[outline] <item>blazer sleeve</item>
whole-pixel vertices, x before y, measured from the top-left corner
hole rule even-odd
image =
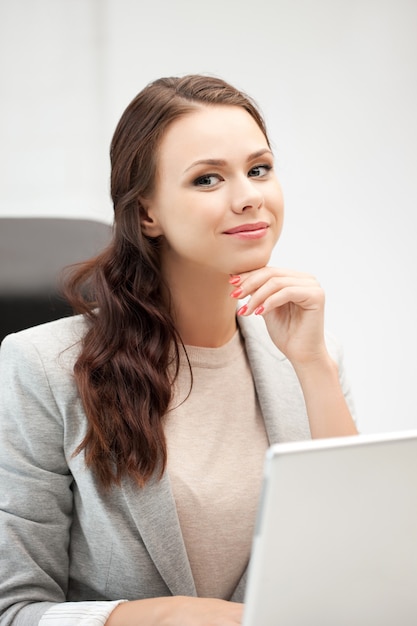
[[[65,612],[70,613],[70,603],[65,603],[68,583],[69,561],[68,549],[72,514],[72,479],[64,453],[64,425],[58,405],[51,390],[42,360],[36,346],[31,344],[24,332],[4,338],[0,351],[0,611],[0,626],[37,626],[40,621],[51,626],[103,624],[117,602],[79,603],[78,617],[69,622],[64,621]],[[94,612],[97,619],[92,622]]]

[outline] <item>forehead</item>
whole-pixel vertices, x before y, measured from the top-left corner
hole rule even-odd
[[[173,122],[168,128],[160,144],[159,151],[159,157],[160,163],[174,157],[178,160],[204,158],[227,158],[228,155],[238,151],[253,152],[263,147],[269,147],[264,134],[253,117],[242,107],[227,105],[205,105],[199,107]]]

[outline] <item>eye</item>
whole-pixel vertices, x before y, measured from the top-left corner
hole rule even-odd
[[[207,187],[212,187],[221,180],[221,176],[214,174],[206,174],[204,175],[199,177],[193,181],[193,185],[196,186]]]
[[[268,164],[264,164],[262,165],[258,165],[254,167],[249,171],[248,175],[252,177],[261,177],[266,176],[266,175],[272,168],[272,166]]]

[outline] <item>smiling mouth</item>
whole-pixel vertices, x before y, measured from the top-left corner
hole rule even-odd
[[[224,234],[234,236],[238,238],[249,239],[253,239],[261,237],[265,235],[269,226],[266,222],[260,222],[258,223],[253,223],[243,224],[233,228],[224,231]]]

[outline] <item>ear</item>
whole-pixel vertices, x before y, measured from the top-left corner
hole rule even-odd
[[[144,198],[139,198],[138,205],[139,203],[140,221],[141,227],[143,234],[151,238],[155,238],[163,234],[162,229],[156,217],[156,212],[153,207],[151,202]]]

